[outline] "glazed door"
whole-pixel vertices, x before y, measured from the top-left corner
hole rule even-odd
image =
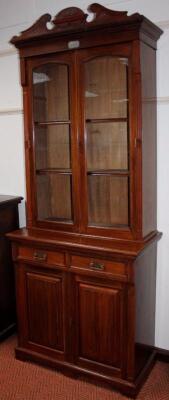
[[[126,306],[126,291],[124,285],[121,283],[112,282],[96,278],[91,278],[75,275],[74,280],[74,288],[76,299],[76,337],[75,341],[76,349],[76,358],[75,362],[80,366],[86,368],[110,375],[122,376],[125,366],[124,348],[125,344],[126,326],[125,320],[126,316],[125,308]]]
[[[28,264],[18,264],[17,272],[18,300],[17,309],[18,307],[19,323],[18,329],[19,337],[19,346],[28,348],[29,350],[63,360],[65,357],[65,334],[64,330],[65,318],[65,283],[66,279],[65,274],[61,272],[49,273],[49,271],[43,272],[36,267],[29,268]]]
[[[88,233],[95,233],[105,235],[111,235],[123,231],[129,235],[132,223],[132,187],[130,155],[131,145],[130,122],[130,92],[129,88],[130,74],[130,46],[117,46],[85,50],[79,56],[80,79],[81,79],[79,100],[81,104],[81,133],[80,131],[82,145],[84,149],[81,159],[83,166],[81,173],[83,200],[83,230]]]
[[[68,53],[30,61],[29,88],[29,95],[33,102],[33,108],[30,107],[30,118],[33,122],[33,126],[29,127],[28,160],[27,164],[28,186],[28,213],[30,217],[30,223],[42,227],[106,236],[131,238],[133,229],[134,199],[134,139],[132,121],[130,109],[132,108],[131,87],[131,49],[129,45],[115,45],[86,50],[76,50]]]
[[[76,165],[78,163],[77,140],[77,124],[75,116],[76,102],[76,81],[74,75],[74,65],[71,53],[66,55],[60,55],[36,60],[31,62],[30,82],[32,102],[33,102],[32,113],[33,126],[32,127],[31,144],[33,148],[30,170],[33,165],[33,178],[31,183],[30,181],[32,195],[31,200],[33,212],[33,218],[38,226],[63,229],[76,231],[78,228],[78,187],[77,183],[78,179],[78,171]]]

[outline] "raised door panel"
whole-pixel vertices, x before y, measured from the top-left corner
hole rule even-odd
[[[45,351],[45,348],[56,350],[62,353],[64,352],[64,317],[63,280],[62,275],[54,277],[55,276],[48,276],[40,273],[26,272],[27,313],[28,333],[28,344],[34,347],[31,348],[35,350]]]
[[[124,324],[125,315],[124,311],[125,305],[125,291],[122,284],[115,284],[104,283],[100,280],[92,280],[76,277],[76,301],[78,325],[77,332],[78,340],[77,359],[77,363],[84,367],[94,369],[104,373],[111,374],[114,372],[117,376],[121,376],[124,365],[123,351],[124,347],[125,329],[125,322]]]

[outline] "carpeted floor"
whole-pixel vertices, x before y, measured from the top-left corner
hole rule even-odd
[[[125,400],[126,397],[118,393],[82,380],[76,380],[66,377],[61,374],[47,368],[44,368],[31,363],[23,362],[19,361],[14,358],[14,348],[16,344],[16,338],[13,336],[4,342],[0,343],[0,400]],[[149,377],[137,398],[139,400],[169,400],[169,364],[157,362]]]

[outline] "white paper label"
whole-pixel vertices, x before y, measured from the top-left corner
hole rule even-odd
[[[68,42],[68,48],[70,49],[74,49],[79,47],[80,46],[80,42],[78,40],[76,41],[72,41]]]

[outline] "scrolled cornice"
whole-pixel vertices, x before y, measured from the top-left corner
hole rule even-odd
[[[149,31],[156,40],[159,36],[163,32],[151,22],[143,16],[137,13],[128,16],[126,11],[117,11],[111,10],[97,3],[93,3],[88,8],[88,13],[84,13],[84,11],[77,7],[68,7],[59,12],[54,18],[49,14],[44,14],[29,28],[21,32],[20,35],[13,37],[10,42],[19,48],[33,39],[34,41],[48,38],[73,32],[80,32],[93,30],[102,27],[110,26],[115,29],[117,29],[123,25],[128,26],[137,25],[139,30],[140,28],[141,24],[148,33]],[[88,22],[88,17],[92,14],[93,16],[92,20]]]
[[[144,18],[139,14],[135,14],[128,16],[126,11],[114,11],[107,8],[97,3],[92,3],[88,8],[88,14],[83,12],[80,8],[76,7],[70,7],[60,11],[52,20],[52,16],[49,14],[45,14],[40,17],[31,27],[21,32],[20,35],[13,37],[10,42],[11,43],[18,47],[19,43],[25,42],[31,39],[34,39],[42,37],[49,37],[54,34],[67,32],[77,30],[81,31],[94,28],[97,26],[114,24],[123,23],[136,20],[140,21]],[[88,16],[93,14],[93,19],[89,23],[87,20]],[[50,28],[48,28],[48,23],[50,23]]]

